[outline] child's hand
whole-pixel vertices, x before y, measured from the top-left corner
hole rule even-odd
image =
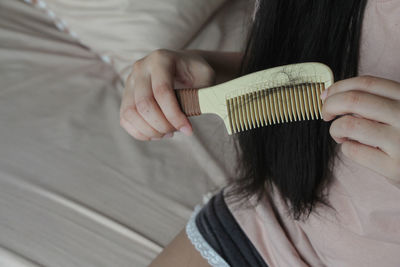
[[[360,164],[377,172],[395,181],[400,182],[400,83],[386,79],[368,76],[362,76],[337,82],[331,86],[327,91],[326,98],[321,94],[321,99],[325,99],[322,111],[323,119],[327,121],[331,120],[340,115],[345,115],[333,120],[330,130],[330,134],[336,142],[342,144],[341,148],[343,153]]]
[[[184,113],[180,109],[174,90],[175,83],[179,84],[187,88],[196,88],[209,86],[214,83],[215,76],[214,71],[206,61],[200,56],[194,53],[163,50],[156,50],[144,58],[134,63],[132,72],[127,79],[120,110],[120,124],[130,135],[139,140],[155,140],[160,139],[165,136],[170,138],[175,130],[179,130],[188,135],[192,135],[192,128],[189,121]]]

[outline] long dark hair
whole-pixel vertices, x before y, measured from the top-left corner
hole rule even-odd
[[[312,61],[321,62],[331,67],[334,73],[335,81],[356,76],[358,72],[358,64],[361,29],[366,0],[261,0],[248,40],[241,68],[241,75],[264,69],[287,64]],[[329,206],[327,199],[327,188],[332,179],[332,161],[335,154],[335,144],[329,133],[330,123],[319,120],[273,125],[237,134],[237,140],[239,157],[238,171],[240,175],[233,183],[233,189],[226,195],[242,199],[256,195],[259,199],[272,188],[273,183],[289,206],[291,215],[297,220],[309,215],[318,202]]]

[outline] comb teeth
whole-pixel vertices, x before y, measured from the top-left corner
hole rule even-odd
[[[237,133],[243,131],[274,124],[287,122],[318,119],[322,118],[321,110],[322,106],[322,102],[320,99],[320,95],[324,89],[324,83],[307,83],[291,86],[283,86],[274,88],[259,90],[234,97],[226,100],[227,107],[230,126],[232,133]]]

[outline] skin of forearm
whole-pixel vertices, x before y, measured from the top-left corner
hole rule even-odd
[[[232,79],[237,77],[239,72],[240,66],[242,60],[243,54],[242,52],[226,52],[218,51],[196,50],[191,50],[189,51],[199,55],[203,57],[214,70],[216,74],[216,84],[221,83]]]

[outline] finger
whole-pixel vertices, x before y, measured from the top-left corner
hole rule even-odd
[[[130,135],[139,140],[144,141],[148,141],[150,138],[144,135],[139,131],[132,126],[128,121],[121,117],[120,124]]]
[[[350,158],[359,164],[376,172],[390,179],[399,181],[400,177],[400,166],[399,162],[392,159],[387,154],[380,150],[376,148],[371,147],[367,145],[361,144],[355,141],[346,141],[341,145],[341,149],[344,155]]]
[[[128,77],[125,83],[125,87],[123,93],[120,109],[120,117],[122,120],[122,117],[126,109],[130,106],[134,104],[134,99],[133,90],[134,84],[132,72]],[[125,120],[127,119],[126,117]]]
[[[177,71],[176,76],[178,77],[182,77],[183,83],[186,86],[182,88],[190,87],[195,88],[200,88],[209,86],[215,83],[216,76],[215,72],[207,62],[201,58],[190,60],[182,60],[177,62],[176,67]]]
[[[173,87],[173,76],[167,71],[172,67],[168,66],[162,66],[158,65],[152,69],[151,82],[153,90],[154,97],[169,123],[175,128],[187,135],[192,135],[192,128],[190,123],[187,117],[181,110],[178,103]]]
[[[400,127],[400,106],[398,102],[394,100],[370,94],[357,91],[350,91],[348,92],[338,93],[327,98],[322,108],[322,115],[324,120],[327,121],[331,120],[337,116],[350,113],[354,113],[362,116],[362,117]]]
[[[359,90],[391,99],[400,100],[400,84],[397,82],[391,80],[369,76],[361,76],[339,81],[335,83],[327,89],[327,97],[336,94],[343,92],[354,90]]]
[[[339,144],[347,141],[350,139],[369,146],[378,148],[393,158],[400,158],[400,145],[399,134],[393,127],[374,121],[361,118],[357,118],[350,115],[346,115],[333,121],[330,128],[330,134]]]
[[[138,112],[135,105],[126,109],[123,115],[124,118],[129,118],[128,123],[133,127],[140,132],[145,136],[149,138],[154,137],[161,138],[163,135],[150,126],[141,116]]]
[[[135,91],[134,95],[136,108],[139,113],[144,120],[159,133],[162,134],[175,131],[175,129],[168,121],[162,112],[158,104],[154,98],[153,93],[151,86],[151,81],[150,77],[144,78],[142,77],[137,80],[135,87]]]

